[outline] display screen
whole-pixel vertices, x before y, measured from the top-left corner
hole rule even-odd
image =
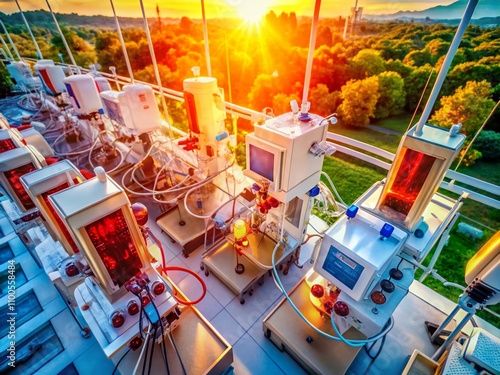
[[[117,123],[121,125],[125,125],[125,124],[119,104],[113,101],[108,99],[101,96],[102,101],[106,109],[108,115],[110,119],[116,121]]]
[[[69,187],[69,184],[66,182],[48,191],[41,194],[44,201],[55,220],[59,228],[68,242],[71,248],[74,253],[78,253],[79,251],[78,247],[69,232],[66,226],[58,214],[54,209],[52,205],[49,200],[49,196],[57,192]]]
[[[418,196],[425,182],[436,159],[435,157],[410,149],[406,149],[404,153],[403,159],[391,186],[389,186],[389,190],[381,205],[382,210],[384,206],[390,208],[403,215],[402,220],[407,216]]]
[[[323,264],[323,269],[352,290],[355,286],[361,275],[364,269],[365,268],[344,254],[332,245],[330,248],[326,258]]]
[[[120,287],[126,282],[142,271],[139,269],[143,266],[133,240],[123,213],[120,209],[86,226],[85,229],[92,243],[110,276],[114,284]]]
[[[2,153],[16,148],[16,147],[12,140],[10,139],[2,139],[4,140],[0,140],[0,153]]]
[[[274,183],[274,154],[261,148],[254,146],[256,145],[249,144],[249,154],[250,158],[249,165],[249,169],[261,176]]]
[[[29,210],[36,207],[28,194],[20,181],[19,181],[22,176],[37,169],[35,167],[33,164],[30,163],[23,166],[4,172],[5,176],[11,185],[12,189],[23,206],[25,210]]]

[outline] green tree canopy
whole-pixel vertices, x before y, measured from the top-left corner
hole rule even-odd
[[[360,51],[354,56],[351,63],[354,70],[355,76],[361,79],[364,78],[380,74],[381,72],[385,71],[385,66],[384,61],[380,55],[378,51],[371,49],[364,49]]]
[[[379,90],[380,96],[377,102],[375,113],[375,119],[382,119],[393,115],[397,115],[402,113],[405,102],[406,93],[404,89],[404,81],[398,73],[394,72],[384,72],[378,75]]]

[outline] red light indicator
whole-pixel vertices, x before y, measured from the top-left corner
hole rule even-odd
[[[371,294],[371,298],[374,303],[378,305],[384,304],[386,302],[386,298],[384,294],[380,291],[373,291]]]
[[[150,303],[151,301],[149,297],[147,296],[143,296],[141,300],[142,304],[143,308],[144,307]]]
[[[0,140],[0,153],[1,153],[17,148],[11,139],[4,139]]]

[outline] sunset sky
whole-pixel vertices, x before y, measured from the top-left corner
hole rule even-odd
[[[267,13],[270,9],[278,13],[295,11],[299,15],[306,15],[310,16],[313,14],[314,0],[205,0],[206,18],[217,18],[247,15],[251,13],[255,16]],[[456,0],[426,0],[422,1],[406,0],[358,0],[358,6],[364,7],[364,13],[373,14],[394,13],[398,11],[413,10],[420,10],[439,5],[448,5]],[[156,17],[155,6],[159,5],[162,17],[176,17],[187,16],[191,18],[201,18],[201,0],[144,0],[144,5],[148,16]],[[111,16],[112,12],[109,0],[48,0],[55,12],[88,15],[102,14]],[[347,14],[350,7],[354,5],[355,0],[322,0],[320,17],[333,17]],[[141,16],[139,0],[113,0],[118,16],[126,16],[137,17]],[[42,9],[48,10],[45,0],[18,0],[23,11]],[[0,0],[0,11],[8,14],[18,11],[14,0]]]

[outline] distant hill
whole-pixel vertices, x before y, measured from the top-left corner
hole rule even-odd
[[[425,19],[427,18],[435,20],[457,19],[461,19],[468,2],[467,0],[459,0],[446,6],[437,6],[421,11],[402,11],[392,14],[376,15],[364,14],[363,17],[367,19],[382,20],[407,19]],[[500,17],[500,0],[480,0],[477,5],[473,15],[474,19],[489,17]]]
[[[55,13],[57,19],[60,24],[64,26],[83,26],[92,27],[115,28],[115,21],[113,17],[99,15],[91,16],[79,15],[75,13]],[[55,26],[50,12],[43,10],[39,10],[35,11],[27,11],[23,13],[30,24],[45,27],[51,29],[55,28]],[[10,14],[7,14],[0,12],[0,19],[7,25],[24,25],[24,22],[20,13],[18,12]],[[119,22],[122,27],[142,27],[143,23],[142,18],[119,17]],[[167,18],[162,18],[162,22],[169,23],[178,23],[179,19]],[[156,21],[156,18],[148,18],[149,22]]]

